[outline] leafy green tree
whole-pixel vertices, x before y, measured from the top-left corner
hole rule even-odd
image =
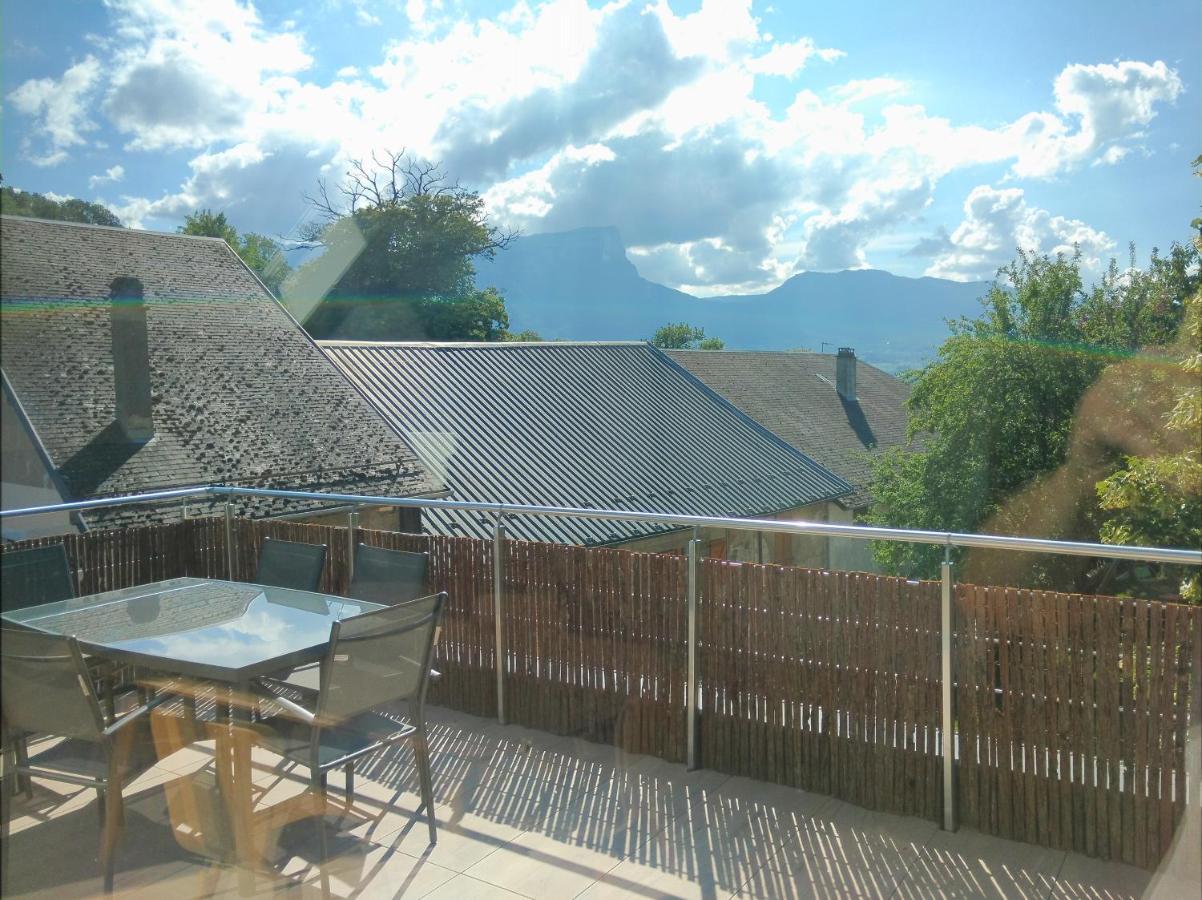
[[[1096,540],[1091,479],[1116,461],[1111,431],[1101,435],[1077,428],[1077,408],[1100,374],[1132,347],[1163,343],[1172,332],[1171,316],[1141,314],[1160,305],[1143,301],[1173,293],[1176,268],[1154,263],[1147,272],[1103,283],[1103,294],[1083,290],[1079,259],[1022,253],[1002,271],[984,299],[981,316],[953,324],[953,334],[940,348],[937,359],[918,373],[908,405],[913,446],[884,453],[876,464],[875,504],[868,518],[876,524],[953,531],[1027,531],[1036,520],[1054,532],[1043,536]],[[890,571],[911,576],[933,576],[943,552],[937,548],[883,543],[873,547],[879,561]],[[1080,571],[1055,561],[1035,563],[1028,580],[1046,583],[1080,575]],[[1129,379],[1121,381],[1126,405],[1106,408],[1114,422],[1129,415],[1140,400],[1141,381],[1133,387]],[[1076,447],[1076,469],[1089,477],[1050,479]],[[1141,315],[1114,316],[1104,328],[1096,315],[1102,305],[1111,310],[1140,311]],[[1038,519],[1043,508],[1054,508],[1056,515]]]
[[[541,342],[544,340],[539,333],[531,329],[527,329],[520,332],[512,333],[508,333],[504,336],[503,340],[511,342]]]
[[[303,235],[310,245],[347,258],[346,265],[304,325],[316,337],[459,340],[501,340],[508,333],[508,318],[501,294],[494,288],[476,289],[474,259],[490,259],[515,236],[489,224],[480,195],[449,182],[442,170],[401,153],[388,153],[369,162],[355,161],[336,201],[322,182],[317,195],[306,197],[322,219]]]
[[[1104,517],[1099,534],[1105,543],[1196,548],[1202,545],[1202,370],[1202,287],[1197,287],[1184,303],[1184,320],[1178,345],[1180,370],[1184,373],[1183,384],[1165,424],[1172,437],[1178,438],[1160,454],[1125,457],[1119,470],[1097,484],[1098,502]],[[1202,603],[1202,579],[1195,568],[1184,572],[1180,578],[1181,597],[1195,603]],[[1202,249],[1202,234],[1192,242],[1196,253]],[[1193,164],[1197,173],[1202,174],[1202,156]]]
[[[75,198],[53,199],[38,193],[22,191],[10,186],[2,186],[0,190],[0,211],[4,214],[117,227],[121,227],[122,223],[116,215],[102,205]]]
[[[703,328],[682,323],[671,323],[658,328],[650,341],[653,345],[665,349],[683,349],[720,350],[724,349],[724,342],[717,338],[706,338]]]
[[[208,209],[194,211],[185,217],[185,224],[177,230],[183,234],[222,238],[229,245],[275,296],[279,297],[282,285],[291,270],[279,245],[271,239],[256,233],[247,233],[240,236],[235,227],[229,223],[224,212],[214,213]]]

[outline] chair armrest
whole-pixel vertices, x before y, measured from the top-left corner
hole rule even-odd
[[[134,722],[169,700],[175,699],[172,695],[160,694],[147,702],[125,713],[102,732],[105,737],[112,737]]]
[[[315,714],[294,701],[273,692],[260,685],[256,684],[254,688],[262,697],[278,705],[288,713],[308,725],[313,725],[316,721]]]

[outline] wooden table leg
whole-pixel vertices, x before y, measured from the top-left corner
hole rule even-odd
[[[249,691],[240,685],[231,698],[230,759],[232,788],[231,801],[232,821],[236,863],[239,869],[239,892],[244,895],[253,895],[255,888],[255,873],[260,862],[255,851],[255,838],[253,830],[253,796],[251,788],[252,783],[250,709],[248,702]]]

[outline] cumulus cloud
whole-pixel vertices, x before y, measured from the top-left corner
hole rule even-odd
[[[1151,63],[1128,60],[1110,64],[1068,65],[1054,81],[1055,104],[1060,115],[1037,113],[1022,117],[1008,131],[1008,137],[1017,144],[1013,171],[1017,176],[1047,177],[1093,159],[1104,148],[1103,161],[1117,162],[1127,150],[1114,142],[1137,136],[1156,117],[1158,105],[1175,102],[1184,88],[1180,76],[1162,61]]]
[[[790,43],[776,43],[765,53],[748,61],[747,66],[748,70],[756,74],[773,75],[794,78],[801,72],[813,56],[825,62],[831,62],[845,55],[843,51],[832,48],[818,48],[810,38],[802,38]]]
[[[300,36],[292,31],[271,32],[264,28],[254,8],[228,0],[182,0],[168,4],[151,0],[114,0],[112,5],[120,44],[112,57],[112,75],[103,108],[113,125],[130,136],[129,148],[147,150],[199,147],[214,141],[244,139],[254,127],[256,118],[284,105],[297,83],[289,76],[307,69],[312,61]]]
[[[25,152],[35,164],[47,166],[55,165],[67,159],[69,148],[85,143],[85,133],[95,129],[96,125],[89,115],[88,100],[100,81],[102,67],[95,57],[90,56],[68,68],[59,79],[45,78],[28,80],[9,93],[8,98],[17,111],[33,118],[36,123],[24,145]]]
[[[829,269],[869,265],[873,242],[922,215],[947,174],[987,164],[1007,182],[1118,162],[1141,143],[1159,108],[1178,99],[1181,78],[1162,61],[1067,66],[1049,87],[1048,107],[990,126],[936,116],[906,98],[908,84],[885,74],[853,80],[819,91],[786,82],[818,63],[839,67],[843,53],[805,36],[766,34],[747,0],[705,0],[692,12],[678,15],[668,0],[598,3],[577,0],[520,1],[496,16],[463,16],[460,5],[414,0],[401,5],[410,25],[375,56],[369,51],[332,75],[314,73],[312,39],[292,23],[270,24],[241,0],[110,0],[111,34],[96,42],[96,54],[54,78],[28,82],[9,95],[16,113],[32,118],[30,153],[47,162],[64,160],[103,115],[132,152],[189,150],[189,171],[170,191],[123,196],[115,209],[126,221],[165,227],[198,206],[229,210],[241,228],[285,234],[305,212],[299,195],[321,175],[336,183],[353,160],[387,148],[438,161],[455,177],[481,191],[496,222],[534,232],[589,226],[616,226],[644,274],[701,293],[769,287],[800,268]],[[975,208],[958,227],[923,244],[933,267],[960,274],[992,266],[991,234],[1011,253],[1021,222],[1049,248],[1071,240],[1074,222],[1028,206],[1020,199],[997,203],[1014,217]],[[348,26],[360,10],[373,18],[378,7],[355,0],[339,0]],[[768,79],[774,95],[787,88],[792,100],[769,105],[760,98]],[[1083,247],[1107,239],[1081,225]]]
[[[1023,189],[1017,188],[998,189],[988,185],[979,185],[970,192],[964,204],[964,219],[950,235],[939,235],[922,249],[937,253],[925,275],[965,281],[993,277],[999,267],[1010,261],[1017,250],[1069,255],[1079,250],[1086,266],[1097,267],[1103,255],[1113,249],[1114,241],[1105,233],[1092,228],[1082,221],[1053,215],[1026,202]]]
[[[124,167],[118,164],[109,168],[102,174],[89,177],[88,183],[90,188],[94,189],[99,186],[106,183],[115,183],[121,181],[125,175]]]

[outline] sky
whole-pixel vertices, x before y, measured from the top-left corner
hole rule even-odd
[[[0,174],[15,188],[103,202],[131,226],[171,231],[196,208],[224,211],[235,227],[287,240],[316,215],[302,197],[319,179],[337,186],[353,160],[404,148],[484,196],[492,223],[528,234],[595,226],[616,227],[643,277],[703,296],[768,290],[796,272],[872,267],[908,276],[987,280],[1022,249],[1080,253],[1093,273],[1115,255],[1126,266],[1131,241],[1143,265],[1151,249],[1188,239],[1201,195],[1190,165],[1199,152],[1202,3],[1176,2],[837,3],[735,0],[459,2],[455,0],[322,0],[305,4],[227,0],[108,0],[97,2],[2,0],[0,20]]]

